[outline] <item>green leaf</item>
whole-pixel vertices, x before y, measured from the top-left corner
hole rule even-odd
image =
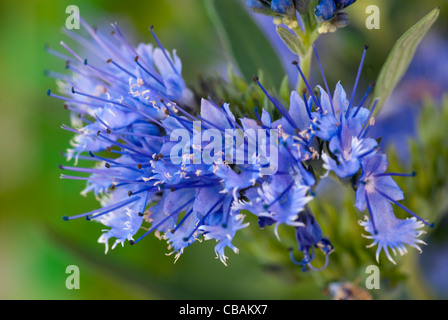
[[[381,108],[387,100],[395,87],[406,71],[411,61],[420,42],[438,17],[440,9],[436,8],[427,15],[400,37],[392,49],[381,70],[377,80],[373,97],[379,98],[375,113],[378,113]]]
[[[295,54],[302,56],[306,54],[306,50],[304,46],[298,37],[285,28],[281,26],[277,26],[276,30],[279,36],[289,49],[291,51]]]
[[[214,25],[228,55],[230,62],[234,63],[246,81],[252,81],[252,77],[258,70],[262,69],[266,77],[264,85],[270,88],[279,86],[285,73],[280,60],[277,54],[265,36],[242,5],[241,1],[237,0],[204,0],[204,5]]]

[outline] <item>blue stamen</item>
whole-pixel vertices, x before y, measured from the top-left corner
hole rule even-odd
[[[183,205],[170,214],[160,222],[154,226],[146,232],[140,237],[136,240],[131,243],[131,245],[138,243],[140,241],[148,235],[154,231],[161,225],[177,214],[181,212],[184,208],[194,201],[194,198],[188,201]]]
[[[159,46],[163,53],[167,61],[168,61],[174,72],[178,74],[178,72],[173,64],[172,60],[169,58],[166,52],[166,51],[161,43],[157,37],[153,29],[154,29],[154,26],[151,26],[149,29],[157,44]]]
[[[297,61],[293,61],[292,64],[295,65],[301,76],[310,94],[316,105],[316,107],[320,108],[321,106],[319,101],[315,96],[312,91],[311,87],[308,82],[300,67],[298,62]]]
[[[415,177],[417,173],[415,171],[410,174],[400,173],[388,173],[376,174],[375,177],[389,176],[393,176],[410,177]]]
[[[361,101],[352,117],[352,118],[356,117],[356,116],[363,105],[367,98],[370,93],[370,92],[375,85],[375,82],[374,82],[370,84],[366,92]]]
[[[365,198],[367,205],[367,209],[368,207],[369,214],[371,218],[372,227],[373,227],[375,235],[378,233],[376,228],[373,214],[371,208],[369,199],[367,193],[365,193]]]
[[[140,199],[140,197],[133,197],[133,198],[125,200],[121,202],[117,203],[98,209],[85,213],[79,215],[71,216],[64,216],[63,219],[65,221],[86,217],[86,216],[96,214],[102,212],[107,213],[120,208],[131,203],[136,201]]]
[[[327,93],[328,94],[332,110],[333,115],[335,115],[332,96],[324,73],[317,51],[315,47],[315,45],[313,45],[313,50],[315,54],[317,60],[321,73],[326,89]]]
[[[417,219],[424,223],[426,225],[432,228],[436,225],[433,223],[431,223],[423,219],[401,204],[396,201],[392,198],[390,197],[386,194],[380,191],[379,189],[375,188],[376,192],[377,192],[382,196],[399,207],[413,216]]]
[[[277,109],[286,119],[294,129],[297,129],[297,127],[295,123],[292,119],[289,114],[286,110],[277,100],[272,98],[266,90],[261,84],[257,76],[254,76],[253,79],[261,89],[267,97],[271,102]]]
[[[133,74],[127,70],[123,67],[121,66],[111,59],[109,59],[108,58],[107,63],[110,63],[127,74],[133,78],[137,79],[135,78],[138,78]]]
[[[367,119],[359,133],[357,137],[360,138],[361,136],[365,136],[365,135],[364,131],[370,126],[369,121],[374,111],[379,100],[380,99],[376,99],[374,102],[374,103]]]
[[[144,71],[152,78],[156,81],[163,87],[165,88],[165,84],[157,77],[142,65],[139,61],[139,56],[136,56],[134,59],[134,60],[139,67]]]
[[[365,47],[364,45],[364,49],[363,53],[359,67],[356,79],[349,105],[346,112],[346,120],[348,117],[348,115],[353,104],[354,99],[357,88],[359,81],[365,58],[368,48],[367,44]]]

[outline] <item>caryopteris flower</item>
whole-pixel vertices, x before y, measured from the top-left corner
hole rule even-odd
[[[64,221],[79,218],[97,221],[108,227],[97,241],[109,248],[109,239],[114,239],[113,248],[128,241],[132,246],[151,234],[167,241],[168,247],[177,260],[187,247],[199,240],[217,240],[215,252],[218,259],[226,263],[225,248],[239,252],[232,242],[237,232],[248,226],[241,211],[246,210],[255,215],[261,228],[271,227],[280,240],[278,225],[286,225],[294,228],[301,260],[297,260],[291,250],[291,261],[305,269],[319,270],[312,266],[318,248],[325,257],[324,268],[328,265],[333,246],[323,234],[318,222],[320,213],[310,211],[322,168],[349,182],[356,192],[356,207],[361,211],[368,209],[370,217],[360,223],[378,246],[377,259],[382,249],[393,262],[388,249],[406,253],[406,245],[419,248],[421,229],[426,222],[398,202],[403,199],[403,193],[390,176],[399,174],[386,173],[387,163],[386,156],[380,153],[377,140],[368,137],[369,129],[374,123],[372,116],[376,103],[369,109],[364,106],[373,85],[369,87],[359,103],[355,103],[355,95],[366,53],[365,46],[352,94],[349,100],[342,85],[338,82],[332,97],[317,54],[325,86],[312,88],[298,64],[294,63],[308,90],[299,93],[292,91],[288,109],[264,88],[257,77],[253,79],[280,116],[277,120],[264,109],[254,108],[255,119],[247,117],[237,119],[232,111],[232,106],[224,102],[217,104],[210,99],[196,99],[182,77],[182,64],[176,53],[165,50],[151,27],[151,32],[157,45],[141,44],[133,48],[115,24],[110,36],[105,36],[82,21],[87,37],[67,31],[68,35],[82,46],[82,55],[61,41],[67,55],[48,48],[49,52],[64,60],[70,75],[48,72],[50,76],[57,78],[62,95],[56,95],[49,90],[48,95],[65,101],[65,108],[71,111],[72,126],[61,126],[75,135],[66,156],[76,161],[74,166],[59,165],[62,170],[79,173],[80,176],[63,174],[61,178],[87,181],[82,194],[94,193],[102,208],[74,216],[64,216]],[[249,6],[269,9],[279,14],[288,13],[298,1],[248,1]],[[354,1],[332,1],[330,10],[324,6],[329,1],[320,1],[318,12],[325,17],[334,16],[336,11],[349,5]],[[392,203],[414,216],[401,221],[393,215]],[[200,106],[198,113],[189,112],[186,107]],[[78,161],[93,166],[77,166]]]
[[[414,176],[415,174],[386,173],[388,164],[386,155],[378,154],[363,160],[363,169],[356,193],[356,206],[358,210],[363,211],[367,208],[370,215],[370,219],[366,217],[364,221],[359,222],[370,235],[365,237],[375,240],[370,246],[378,245],[376,256],[377,260],[382,249],[384,250],[389,260],[395,263],[390,254],[389,247],[396,254],[395,248],[402,255],[407,252],[405,245],[414,247],[421,251],[419,244],[425,244],[418,237],[426,232],[420,229],[425,225],[432,227],[433,225],[424,220],[396,201],[404,199],[404,195],[402,191],[394,181],[392,176]],[[404,220],[396,218],[393,212],[391,203],[395,204],[413,216]]]

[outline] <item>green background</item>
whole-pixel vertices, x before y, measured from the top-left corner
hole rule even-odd
[[[174,265],[172,256],[167,256],[167,244],[151,236],[134,247],[117,248],[105,255],[103,245],[96,243],[103,226],[82,220],[67,223],[61,220],[62,215],[72,215],[97,208],[97,202],[92,196],[85,198],[79,195],[84,182],[61,180],[58,164],[65,162],[59,151],[67,149],[71,134],[60,129],[60,124],[69,122],[69,114],[63,109],[61,101],[46,97],[47,88],[56,89],[54,80],[44,76],[44,69],[62,71],[65,64],[44,51],[45,44],[62,51],[58,41],[66,38],[61,31],[67,17],[64,9],[71,4],[78,5],[82,16],[91,24],[102,30],[109,30],[109,23],[117,21],[133,44],[152,41],[147,27],[154,24],[158,35],[167,48],[176,48],[183,62],[183,73],[187,82],[195,84],[199,74],[217,74],[226,68],[226,56],[201,0],[91,1],[67,1],[63,0],[33,1],[16,0],[12,1],[0,1],[0,291],[0,299],[282,299],[329,298],[324,293],[320,275],[296,272],[286,274],[268,264],[262,253],[250,254],[244,249],[252,240],[250,231],[236,236],[235,245],[241,249],[239,256],[229,252],[228,268],[215,259],[213,242],[194,243]],[[325,66],[331,83],[339,79],[353,81],[362,46],[369,42],[370,48],[365,78],[374,79],[395,40],[421,17],[438,5],[442,5],[442,15],[436,26],[440,31],[446,29],[446,1],[359,0],[348,11],[352,18],[351,26],[341,30],[333,37],[326,35],[319,40],[329,47],[344,43],[344,49],[334,49],[328,57],[339,62]],[[367,31],[364,26],[365,8],[369,4],[379,4],[382,14],[382,30]],[[80,290],[66,290],[65,283],[67,275],[65,271],[68,265],[78,265],[81,275]],[[272,230],[257,231],[256,221],[252,220],[250,229],[261,233],[266,237],[273,237]],[[373,256],[374,249],[366,253]],[[244,21],[234,21],[241,24],[244,28]]]

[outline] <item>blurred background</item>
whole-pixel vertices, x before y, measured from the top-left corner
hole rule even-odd
[[[93,196],[81,197],[84,182],[61,180],[58,165],[66,160],[59,153],[68,147],[71,134],[59,128],[70,121],[61,101],[47,97],[46,90],[56,88],[54,80],[43,75],[45,70],[64,71],[64,63],[44,51],[45,44],[60,51],[59,41],[67,38],[61,32],[68,14],[64,13],[68,5],[78,5],[82,18],[106,33],[111,22],[118,22],[132,44],[152,41],[148,28],[152,24],[167,49],[175,48],[183,63],[183,76],[193,88],[199,88],[199,77],[226,76],[227,63],[231,60],[225,50],[225,43],[217,32],[206,0],[153,0],[139,1],[97,0],[93,1],[57,0],[0,0],[0,299],[329,299],[328,283],[343,281],[361,285],[366,265],[374,263],[375,249],[365,249],[366,241],[360,235],[361,229],[356,222],[362,215],[353,208],[346,212],[341,209],[318,207],[332,221],[331,217],[351,221],[336,224],[321,222],[325,234],[335,236],[336,250],[327,271],[320,273],[303,273],[288,260],[287,245],[274,239],[271,229],[259,231],[254,219],[250,218],[251,226],[235,238],[235,245],[240,248],[239,256],[229,252],[228,268],[215,259],[214,243],[203,242],[189,247],[175,265],[163,241],[151,236],[135,247],[119,247],[105,255],[103,245],[96,243],[103,226],[81,220],[65,222],[60,217],[90,211],[98,206]],[[441,6],[441,15],[421,45],[407,73],[377,119],[375,135],[384,136],[383,146],[392,151],[391,163],[398,171],[411,170],[424,171],[414,181],[400,180],[400,184],[411,199],[406,204],[425,218],[431,218],[436,206],[439,213],[437,226],[425,241],[429,244],[422,255],[411,253],[396,266],[381,260],[386,281],[384,289],[369,293],[375,298],[447,298],[448,224],[445,220],[448,171],[447,118],[436,116],[443,106],[443,94],[448,90],[448,6],[446,1],[359,0],[347,10],[351,20],[350,25],[334,34],[323,35],[318,41],[318,47],[326,74],[332,87],[339,79],[349,91],[353,84],[364,44],[370,45],[360,88],[367,88],[368,83],[375,79],[388,53],[399,36],[436,6]],[[365,8],[371,4],[379,5],[381,12],[381,30],[367,30],[365,26]],[[66,270],[68,265],[77,265],[80,270],[80,290],[66,290]],[[259,17],[255,19],[267,33],[275,29],[271,18]],[[248,22],[229,15],[226,22],[243,29]],[[282,60],[288,57],[287,49],[281,44],[273,43]],[[314,69],[312,83],[320,82],[319,73]],[[344,195],[343,201],[353,204],[353,198]],[[427,133],[432,129],[436,118],[438,131]],[[425,117],[420,116],[425,105],[428,110]],[[408,148],[408,139],[417,141]],[[424,151],[426,158],[415,158]],[[247,18],[254,17],[246,11]]]

